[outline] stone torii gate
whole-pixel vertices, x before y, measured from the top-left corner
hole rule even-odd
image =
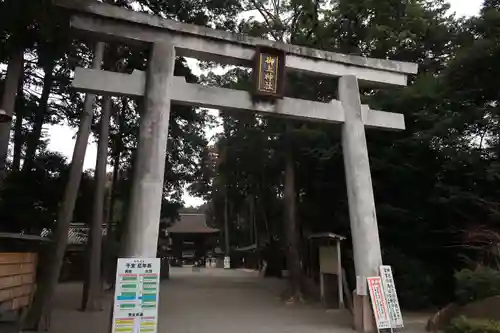
[[[341,137],[345,168],[356,275],[363,281],[369,276],[378,276],[382,261],[365,132],[365,127],[393,130],[405,130],[404,115],[374,110],[361,104],[358,84],[387,85],[405,86],[407,82],[407,75],[418,73],[416,64],[346,55],[280,43],[178,22],[101,3],[69,0],[54,0],[55,4],[72,10],[71,27],[101,40],[117,40],[131,44],[141,44],[151,48],[147,71],[128,74],[80,68],[76,68],[73,86],[83,92],[117,96],[144,96],[144,108],[140,121],[140,134],[127,225],[127,257],[156,257],[166,151],[171,103],[187,104],[193,106],[254,112],[339,124],[343,128]],[[297,71],[319,76],[339,77],[338,99],[325,103],[279,96],[271,101],[257,100],[248,92],[186,83],[185,78],[173,76],[175,56],[184,56],[236,65],[252,66],[255,56],[264,54],[261,48],[271,49],[281,54],[275,58],[282,68],[276,70]],[[357,306],[354,312],[357,331],[374,332],[372,311],[366,291],[366,281],[363,286],[358,286]],[[271,90],[278,95],[278,83]]]

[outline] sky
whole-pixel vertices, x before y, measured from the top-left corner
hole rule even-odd
[[[70,159],[73,151],[75,140],[76,128],[72,128],[66,125],[56,125],[52,126],[45,126],[50,136],[50,142],[48,146],[49,150],[55,151],[59,152]],[[476,15],[479,11],[482,1],[483,0],[450,0],[451,7],[450,11],[455,13],[459,16],[469,16]],[[94,169],[95,167],[97,151],[97,145],[93,136],[89,141],[86,156],[84,163],[84,169]],[[185,192],[183,196],[183,200],[187,206],[197,206],[203,204],[203,199],[194,197]],[[199,75],[201,73],[196,60],[189,59],[188,63],[195,75]],[[207,133],[208,136],[214,133]]]

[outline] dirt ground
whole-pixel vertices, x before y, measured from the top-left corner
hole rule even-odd
[[[194,272],[191,268],[171,268],[171,279],[163,282],[160,290],[159,333],[333,333],[352,332],[350,313],[344,310],[327,310],[317,304],[285,304],[277,297],[284,289],[284,280],[261,278],[254,272],[236,270],[212,269],[203,269]],[[55,298],[55,308],[51,323],[51,333],[109,333],[111,294],[107,294],[103,299],[104,310],[96,313],[83,313],[77,310],[80,304],[81,284],[75,283],[68,283],[59,285]],[[412,315],[406,317],[406,332],[419,333],[424,331],[425,317]],[[0,327],[1,333],[8,332]]]

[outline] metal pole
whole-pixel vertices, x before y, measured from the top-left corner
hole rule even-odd
[[[230,265],[230,248],[229,227],[229,208],[227,188],[227,184],[225,184],[224,205],[224,226],[225,248],[224,268],[231,268],[226,266]],[[229,264],[226,263],[229,262]]]
[[[337,264],[338,262],[337,273],[338,290],[339,300],[339,308],[344,308],[343,290],[342,277],[342,271],[341,254],[340,239],[337,239],[336,243],[337,251]]]

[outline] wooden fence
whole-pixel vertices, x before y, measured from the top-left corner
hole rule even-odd
[[[37,259],[37,253],[0,253],[0,313],[14,310],[18,310],[29,306],[35,288]]]

